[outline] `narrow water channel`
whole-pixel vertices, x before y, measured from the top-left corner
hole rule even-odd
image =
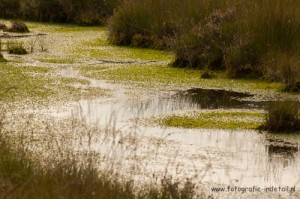
[[[279,186],[300,187],[300,147],[299,136],[292,142],[271,136],[267,133],[251,130],[186,129],[146,126],[138,124],[135,140],[137,140],[133,158],[131,149],[122,145],[116,147],[116,152],[121,160],[122,169],[139,179],[149,179],[153,174],[162,175],[166,173],[178,177],[190,177],[209,186],[218,185],[226,186],[231,185],[243,187],[258,186],[263,188],[271,186]],[[126,132],[117,138],[120,143],[124,140],[132,139],[130,131],[133,129],[130,123],[134,118],[145,118],[184,111],[202,109],[265,109],[270,102],[258,102],[253,99],[253,95],[246,93],[241,93],[222,90],[214,90],[193,88],[185,91],[174,91],[168,95],[158,95],[149,100],[133,101],[129,99],[120,100],[115,103],[103,103],[103,101],[91,100],[80,101],[73,109],[73,113],[88,123],[105,123],[111,120],[112,116],[116,121],[116,129]],[[102,152],[108,147],[107,151],[111,154],[111,145],[106,146],[101,143],[94,143],[93,148]]]

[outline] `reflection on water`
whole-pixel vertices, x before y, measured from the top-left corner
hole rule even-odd
[[[164,114],[172,113],[176,111],[180,111],[206,109],[217,109],[221,108],[224,109],[228,108],[249,109],[265,109],[271,101],[258,102],[251,99],[252,95],[247,93],[243,93],[221,90],[203,89],[195,88],[184,91],[180,91],[174,94],[162,96],[158,95],[150,99],[141,100],[139,101],[121,100],[117,103],[104,103],[96,100],[82,101],[79,102],[80,111],[83,113],[88,120],[92,120],[109,117],[113,111],[118,118],[127,119],[137,116],[141,118]]]
[[[300,147],[298,144],[294,144],[289,142],[284,142],[283,140],[277,139],[267,139],[267,140],[269,143],[268,148],[268,152],[270,156],[275,155],[279,155],[289,157],[294,157],[294,154],[298,152]]]
[[[198,171],[200,177],[208,164],[212,165],[202,180],[208,183],[230,184],[233,182],[240,186],[300,186],[300,142],[291,143],[276,139],[267,138],[264,134],[259,133],[255,131],[248,132],[244,131],[236,131],[197,129],[182,130],[175,128],[147,127],[139,126],[141,136],[138,151],[135,152],[135,158],[139,157],[139,174],[143,176],[149,174],[164,172],[167,166],[169,171],[178,174],[178,169],[185,175],[189,175]],[[158,96],[149,100],[133,101],[121,100],[116,103],[106,103],[95,101],[81,101],[77,108],[81,118],[83,118],[88,122],[104,122],[109,120],[113,115],[118,121],[117,125],[123,124],[122,130],[125,130],[124,125],[128,124],[127,120],[138,117],[140,118],[175,112],[180,110],[230,108],[265,108],[267,102],[256,102],[251,99],[252,95],[245,93],[240,93],[221,90],[191,89],[186,91],[181,91],[168,96]],[[159,150],[153,140],[160,139],[163,133],[166,135],[159,145]],[[127,160],[123,154],[127,154],[122,150],[122,157],[125,158],[128,166],[130,161],[135,162],[129,156]]]
[[[186,101],[186,103],[194,104],[198,104],[199,107],[204,108],[216,109],[217,108],[254,108],[263,105],[262,103],[244,100],[246,99],[250,99],[249,98],[254,96],[252,95],[247,93],[243,93],[231,91],[222,90],[204,89],[194,88],[188,90],[179,92],[171,97],[173,98],[173,99],[181,101]]]
[[[228,108],[249,109],[265,109],[270,103],[276,101],[255,101],[253,98],[254,96],[250,94],[231,91],[222,90],[204,89],[198,88],[195,88],[184,91],[180,91],[172,95],[166,96],[157,96],[151,99],[137,102],[127,102],[122,105],[122,107],[126,107],[127,110],[134,110],[138,107],[139,112],[146,116],[151,116],[157,114],[164,114],[172,112],[179,110],[202,109],[224,109]],[[294,102],[296,103],[300,106],[300,102]]]
[[[289,166],[290,163],[294,161],[298,154],[300,149],[300,145],[296,143],[285,142],[285,141],[278,139],[267,139],[268,145],[267,143],[266,147],[269,157],[269,161],[271,162],[275,161],[276,162],[281,161],[284,167]]]

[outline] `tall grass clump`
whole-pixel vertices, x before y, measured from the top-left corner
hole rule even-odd
[[[297,103],[293,102],[278,102],[274,103],[271,103],[269,106],[265,124],[264,127],[266,129],[273,132],[286,132],[299,131],[300,129],[300,125],[299,108]]]
[[[161,48],[165,48],[168,44],[167,40],[178,34],[187,30],[193,22],[201,19],[206,11],[201,4],[208,4],[204,1],[194,0],[187,0],[183,3],[178,1],[166,0],[151,0],[147,1],[143,0],[130,0],[123,3],[110,19],[108,24],[109,30],[109,38],[112,43],[119,45],[130,45],[144,47]]]
[[[293,85],[300,80],[299,62],[298,59],[300,55],[299,46],[300,48],[300,14],[298,10],[300,9],[300,1],[263,0],[262,2],[258,1],[253,7],[251,13],[246,13],[249,15],[247,21],[244,25],[246,30],[251,33],[252,37],[248,43],[250,43],[255,47],[252,49],[256,51],[259,68],[265,78],[275,81],[280,81],[287,87]]]
[[[138,0],[131,0],[124,3],[122,7],[110,18],[108,26],[109,26],[109,38],[112,43],[118,45],[130,45],[142,47],[155,47],[160,43],[164,36],[171,34],[174,28],[172,23],[171,25],[168,20],[170,10],[168,9],[174,7],[167,6],[170,0],[162,1],[164,0],[152,0],[148,1]],[[163,7],[165,11],[160,10]]]

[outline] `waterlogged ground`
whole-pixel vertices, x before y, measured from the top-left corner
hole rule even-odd
[[[68,25],[28,23],[31,33],[25,36],[0,34],[3,53],[8,62],[0,62],[0,97],[1,109],[6,112],[6,131],[18,143],[22,142],[32,153],[34,158],[48,165],[57,158],[68,158],[72,153],[82,157],[84,161],[88,152],[93,152],[93,159],[102,170],[110,170],[114,175],[118,174],[126,179],[133,179],[140,183],[157,183],[162,176],[171,176],[182,181],[189,177],[200,189],[217,198],[272,198],[276,197],[291,198],[300,198],[300,135],[276,135],[255,130],[263,122],[265,115],[265,108],[270,101],[283,100],[300,101],[300,94],[280,93],[281,85],[257,80],[228,80],[226,75],[218,72],[213,79],[200,79],[201,70],[171,68],[169,64],[174,56],[170,52],[112,46],[106,41],[106,28],[96,27],[80,27]],[[26,55],[9,55],[5,50],[7,46],[19,41],[30,53]],[[225,192],[211,192],[213,187],[226,188]],[[240,190],[256,186],[255,193],[249,190],[244,193]],[[295,186],[296,192],[283,191],[288,186],[289,190]],[[277,191],[266,191],[266,188],[277,188]]]

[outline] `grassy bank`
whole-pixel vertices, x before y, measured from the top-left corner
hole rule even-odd
[[[259,1],[212,0],[208,1],[188,0],[184,4],[170,0],[166,1],[158,0],[147,1],[139,0],[129,0],[112,16],[109,25],[109,37],[112,42],[119,45],[127,45],[160,48],[168,48],[175,52],[176,56],[173,65],[177,67],[189,67],[213,70],[225,70],[230,77],[238,78],[242,77],[263,78],[284,83],[286,90],[298,91],[300,78],[299,67],[300,22],[299,11],[300,5],[298,1],[267,0]]]

